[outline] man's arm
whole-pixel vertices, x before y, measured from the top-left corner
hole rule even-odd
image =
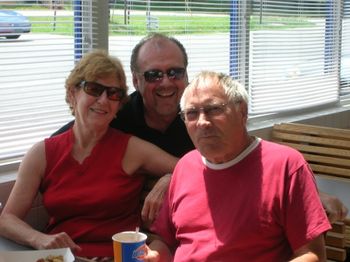
[[[322,234],[310,242],[295,251],[293,255],[293,259],[289,261],[294,262],[321,262],[326,261],[326,258],[325,243],[323,234]]]
[[[156,184],[153,187],[151,191],[150,191],[145,199],[141,214],[144,225],[148,228],[154,220],[158,214],[159,211],[162,205],[165,194],[169,186],[171,178],[171,174],[166,174],[158,180]]]
[[[346,217],[348,212],[348,208],[336,197],[325,193],[320,191],[319,194],[322,204],[327,214],[329,220],[331,224],[335,222],[340,220],[344,220]]]

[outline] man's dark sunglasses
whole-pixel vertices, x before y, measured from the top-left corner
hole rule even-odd
[[[143,75],[144,75],[145,80],[150,83],[159,82],[164,78],[164,75],[167,75],[168,79],[171,80],[182,80],[185,74],[185,68],[171,68],[167,70],[166,71],[166,72],[156,69],[145,71]]]
[[[80,85],[87,94],[92,96],[97,97],[101,96],[106,89],[108,99],[111,100],[116,101],[120,101],[122,100],[126,97],[126,93],[125,89],[117,87],[110,87],[94,82],[81,81]]]

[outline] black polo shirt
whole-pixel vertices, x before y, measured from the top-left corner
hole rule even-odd
[[[129,97],[129,100],[117,114],[117,118],[112,121],[110,125],[111,127],[119,129],[127,133],[129,133],[148,141],[156,145],[174,156],[180,157],[194,148],[194,146],[188,134],[184,123],[179,115],[178,115],[165,132],[162,132],[147,126],[144,116],[144,108],[142,98],[138,91],[134,91]]]

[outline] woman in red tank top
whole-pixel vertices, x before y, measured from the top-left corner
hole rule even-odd
[[[91,257],[112,257],[113,253],[111,236],[115,233],[126,230],[133,230],[140,225],[140,194],[144,179],[140,173],[147,172],[159,176],[172,172],[177,159],[150,143],[135,137],[110,128],[109,124],[125,101],[127,93],[126,78],[121,62],[117,59],[100,50],[96,50],[82,57],[66,80],[66,100],[75,118],[74,124],[68,131],[35,144],[25,156],[20,166],[16,182],[0,218],[0,233],[5,237],[37,249],[46,249],[68,247],[78,256]],[[30,209],[39,190],[42,195],[44,205],[49,213],[49,221],[45,232],[37,231],[23,220]]]

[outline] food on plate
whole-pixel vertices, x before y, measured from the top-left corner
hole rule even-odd
[[[45,258],[41,258],[36,261],[37,262],[65,262],[63,256],[61,255],[56,256],[50,255]]]

